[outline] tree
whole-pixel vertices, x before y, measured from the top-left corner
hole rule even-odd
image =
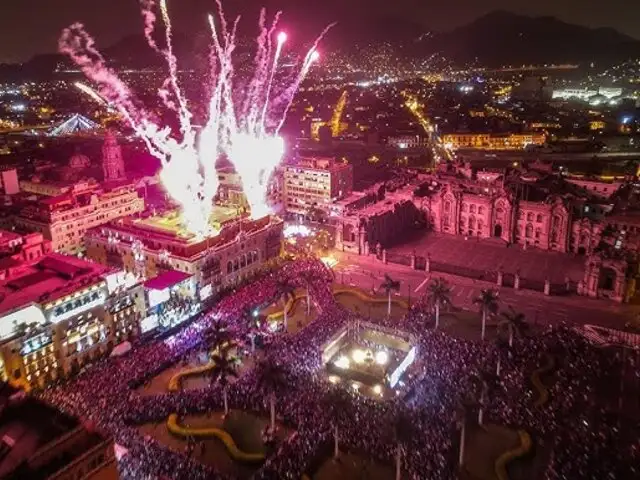
[[[484,407],[488,404],[490,396],[498,386],[499,380],[497,376],[490,372],[484,371],[480,371],[471,378],[476,387],[476,391],[480,393],[477,396],[479,400],[478,423],[479,425],[483,425],[483,421]]]
[[[227,344],[231,344],[234,340],[233,336],[229,330],[227,325],[220,321],[211,325],[205,330],[203,335],[205,340],[206,345],[218,348],[223,347]]]
[[[388,316],[391,317],[391,296],[392,292],[400,290],[400,282],[392,279],[388,274],[384,275],[385,280],[380,286],[386,293],[388,297]]]
[[[456,422],[460,429],[460,438],[459,461],[459,467],[462,467],[464,460],[466,437],[466,424],[468,420],[471,409],[471,403],[465,400],[458,402],[456,413]]]
[[[271,432],[275,432],[275,408],[276,392],[283,389],[286,385],[286,371],[282,365],[276,363],[272,359],[268,358],[261,361],[258,366],[258,383],[262,389],[269,393],[270,411],[270,424]]]
[[[307,294],[306,293],[307,309],[307,316],[309,316],[311,312],[311,306],[310,287],[317,279],[316,275],[313,271],[306,270],[301,273],[300,276],[306,288]]]
[[[438,329],[439,325],[440,306],[452,303],[451,302],[450,297],[451,290],[448,284],[444,278],[438,278],[431,281],[428,287],[427,295],[435,310],[435,329]]]
[[[288,321],[287,305],[288,301],[294,297],[295,287],[287,278],[278,279],[276,287],[277,289],[278,295],[282,301],[283,307],[283,321],[284,331],[286,334]]]
[[[507,329],[509,346],[513,347],[513,340],[515,335],[523,335],[529,327],[526,321],[524,314],[515,311],[512,306],[509,306],[509,310],[501,313],[503,320],[499,323],[499,327]]]
[[[396,444],[396,480],[400,480],[402,467],[401,462],[402,458],[402,454],[413,435],[414,427],[414,423],[406,409],[401,407],[396,413],[393,419],[393,433]]]
[[[251,349],[253,354],[255,351],[255,338],[256,334],[259,329],[257,325],[257,309],[255,309],[250,306],[245,306],[242,311],[240,319],[246,330],[251,342]]]
[[[495,343],[495,349],[497,358],[496,367],[496,371],[495,375],[498,377],[500,376],[502,361],[510,356],[511,352],[511,347],[502,337],[497,337]]]
[[[338,387],[331,387],[325,394],[322,400],[323,408],[328,414],[331,420],[334,432],[334,458],[338,459],[339,453],[339,425],[345,418],[351,404],[351,398],[347,392],[342,388]]]
[[[210,372],[211,382],[222,386],[224,405],[224,412],[225,416],[228,415],[228,389],[230,377],[238,378],[237,367],[237,358],[231,357],[230,352],[231,345],[228,342],[226,345],[220,344],[218,345],[216,350],[212,355],[213,367]]]
[[[498,294],[495,290],[491,289],[483,289],[478,297],[474,300],[474,304],[479,305],[482,316],[482,324],[481,339],[483,342],[485,338],[486,324],[486,320],[489,313],[495,314],[498,309]]]

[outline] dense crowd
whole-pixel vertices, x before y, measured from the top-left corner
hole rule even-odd
[[[158,373],[203,348],[203,333],[212,322],[223,321],[239,336],[245,327],[237,321],[246,307],[256,308],[269,304],[278,297],[278,280],[284,278],[309,291],[319,315],[297,335],[276,335],[266,341],[262,354],[283,366],[286,382],[275,393],[279,421],[296,431],[277,446],[257,472],[257,479],[297,479],[331,454],[334,426],[340,433],[340,445],[350,450],[364,452],[369,457],[388,464],[395,460],[396,446],[393,423],[408,406],[412,426],[402,449],[403,468],[411,479],[443,479],[456,478],[459,424],[455,413],[462,399],[475,399],[467,422],[479,409],[476,373],[495,369],[498,352],[491,345],[459,340],[431,329],[429,307],[418,302],[403,319],[387,319],[379,324],[413,334],[418,340],[418,361],[405,380],[406,395],[402,401],[382,402],[352,393],[339,417],[327,410],[323,402],[328,388],[321,359],[321,346],[343,327],[356,321],[358,316],[336,303],[331,290],[331,272],[320,262],[305,260],[286,264],[277,271],[224,297],[214,309],[168,339],[137,345],[126,355],[101,361],[74,379],[45,391],[42,397],[67,412],[91,421],[128,451],[120,460],[121,476],[127,479],[154,478],[197,479],[226,477],[181,452],[170,450],[152,438],[140,435],[138,425],[163,422],[170,413],[182,415],[222,410],[222,393],[218,386],[143,397],[134,390]],[[593,385],[605,367],[613,368],[609,354],[594,348],[569,328],[559,328],[538,336],[517,339],[512,352],[503,357],[499,384],[489,392],[482,406],[487,421],[528,429],[548,459],[545,475],[548,480],[586,478],[638,478],[640,453],[637,436],[640,426],[628,420],[620,424],[619,417],[603,413],[594,398],[598,393]],[[227,389],[230,408],[267,413],[269,393],[260,379],[260,372],[253,368]],[[536,406],[537,391],[531,389],[529,377],[545,354],[555,355],[559,362],[548,403]]]

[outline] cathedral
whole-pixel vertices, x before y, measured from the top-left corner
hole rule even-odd
[[[126,179],[123,156],[121,147],[118,143],[115,135],[112,130],[108,130],[106,134],[102,150],[102,163],[104,178],[104,182],[119,181]]]

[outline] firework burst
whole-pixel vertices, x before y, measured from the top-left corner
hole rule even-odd
[[[240,176],[253,219],[270,213],[266,197],[269,180],[284,154],[284,143],[279,133],[293,97],[312,66],[319,58],[317,44],[331,26],[322,32],[304,58],[297,74],[285,85],[275,81],[279,76],[279,62],[288,36],[283,32],[276,32],[280,11],[268,25],[265,9],[261,11],[258,24],[259,30],[251,78],[243,83],[236,81],[233,60],[239,16],[231,25],[226,21],[221,3],[217,0],[218,18],[209,16],[209,25],[211,30],[210,87],[206,123],[200,130],[194,127],[187,100],[178,78],[178,64],[173,47],[171,22],[166,0],[141,0],[141,11],[144,22],[144,33],[150,48],[162,55],[167,65],[168,77],[157,93],[164,105],[177,114],[181,134],[175,135],[169,127],[163,126],[138,102],[131,91],[106,64],[93,39],[79,22],[64,30],[59,42],[60,51],[67,54],[98,87],[100,94],[116,108],[145,143],[150,153],[160,159],[162,166],[160,177],[168,193],[181,207],[185,228],[197,234],[209,234],[211,229],[209,221],[218,187],[218,177],[215,165],[219,155],[226,154]],[[160,48],[153,36],[160,19],[164,28],[165,46]]]

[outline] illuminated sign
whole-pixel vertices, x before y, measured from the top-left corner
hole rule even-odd
[[[39,324],[43,324],[46,320],[42,311],[38,306],[33,304],[3,316],[0,322],[0,338],[7,338],[13,336],[15,333],[15,325],[27,324],[27,325],[35,323]]]
[[[152,308],[169,300],[171,292],[170,287],[162,290],[148,290],[148,298],[149,308]]]
[[[412,363],[415,359],[416,353],[416,347],[414,346],[409,352],[403,361],[391,375],[389,380],[391,389],[392,387],[393,389],[398,382],[401,376]]]
[[[201,300],[205,300],[210,297],[211,297],[212,293],[212,284],[208,284],[203,286],[200,290],[200,298]]]
[[[57,306],[51,315],[51,320],[55,323],[60,322],[91,309],[99,306],[103,304],[106,298],[105,292],[101,290],[91,292],[81,297],[69,301],[65,304]]]
[[[159,322],[158,321],[158,316],[157,314],[153,314],[145,318],[140,322],[141,332],[145,333],[154,329],[158,326]]]

